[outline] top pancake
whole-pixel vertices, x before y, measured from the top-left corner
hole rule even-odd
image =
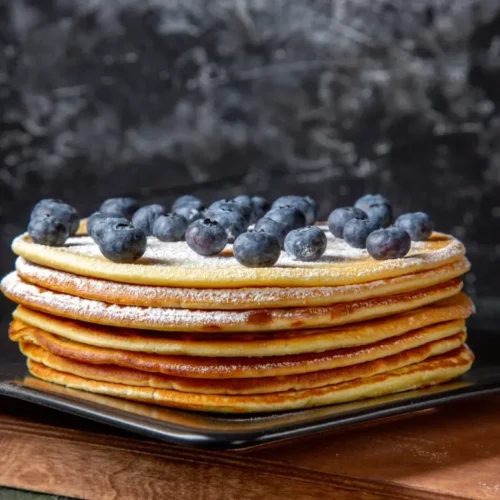
[[[103,257],[94,241],[89,236],[76,236],[68,239],[65,247],[51,247],[35,244],[26,233],[16,238],[12,245],[13,251],[25,259],[40,265],[84,276],[132,284],[208,288],[235,288],[251,286],[300,287],[334,286],[360,284],[437,268],[458,260],[465,254],[464,246],[453,237],[435,232],[427,242],[413,242],[409,254],[401,259],[377,261],[370,257],[366,251],[349,247],[343,240],[335,238],[327,231],[327,252],[316,262],[300,262],[292,260],[283,252],[275,266],[267,268],[247,268],[238,263],[232,255],[231,245],[227,247],[221,255],[213,257],[203,257],[192,251],[185,242],[171,243],[161,242],[153,237],[148,237],[148,247],[143,257],[133,264],[121,264],[112,262]]]

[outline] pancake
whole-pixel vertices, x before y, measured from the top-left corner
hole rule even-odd
[[[72,319],[113,326],[163,331],[202,332],[224,331],[229,332],[256,331],[263,332],[288,329],[317,328],[339,325],[376,318],[414,309],[457,294],[462,290],[462,281],[457,278],[441,284],[411,292],[319,307],[271,309],[260,309],[237,311],[217,311],[158,308],[116,305],[55,292],[24,282],[13,272],[5,277],[0,284],[4,294],[13,301],[37,310]]]
[[[450,236],[435,232],[426,242],[413,242],[409,254],[401,259],[378,261],[370,257],[367,251],[351,248],[342,239],[337,239],[327,232],[327,250],[318,261],[310,262],[294,261],[283,252],[275,266],[267,268],[248,268],[239,264],[232,255],[232,250],[229,245],[221,255],[207,258],[194,253],[185,242],[169,243],[160,241],[153,237],[148,237],[148,247],[143,257],[133,264],[114,263],[103,257],[94,241],[89,236],[77,236],[69,238],[63,247],[49,247],[33,243],[27,234],[20,235],[13,241],[12,248],[17,255],[42,266],[85,276],[126,283],[180,287],[215,288],[237,288],[253,286],[290,287],[304,286],[308,287],[352,285],[390,278],[437,268],[461,259],[466,252],[461,242]]]
[[[20,350],[28,358],[53,369],[89,379],[142,387],[149,387],[195,393],[208,394],[264,394],[294,390],[302,390],[325,386],[368,377],[407,366],[458,348],[465,342],[466,335],[463,331],[458,334],[389,356],[374,360],[345,367],[297,375],[240,379],[194,379],[153,374],[137,370],[124,368],[114,365],[95,365],[79,362],[53,354],[39,345],[20,339]]]
[[[24,327],[23,323],[77,342],[112,349],[168,355],[177,355],[231,357],[240,356],[253,357],[289,355],[323,351],[368,344],[406,333],[410,331],[438,323],[468,318],[474,311],[474,304],[464,293],[408,312],[355,324],[319,329],[268,332],[265,336],[259,333],[240,333],[236,334],[216,333],[187,334],[175,333],[171,335],[161,332],[127,329],[103,326],[58,317],[19,306],[13,313],[15,326],[18,322]]]
[[[460,376],[469,369],[473,361],[473,354],[465,345],[455,350],[399,369],[368,377],[323,387],[296,391],[287,391],[269,394],[249,395],[233,395],[199,394],[147,387],[141,387],[93,380],[50,368],[31,360],[28,361],[28,368],[33,375],[45,380],[81,390],[161,405],[201,411],[231,413],[257,413],[289,410],[347,402],[429,386],[444,382]]]
[[[115,365],[151,373],[203,379],[254,378],[309,373],[322,370],[345,367],[394,355],[406,350],[418,347],[462,333],[466,327],[463,320],[433,325],[363,346],[338,349],[318,353],[260,358],[237,357],[225,358],[181,356],[169,356],[101,348],[68,340],[36,328],[30,327],[8,333],[12,341],[28,341],[40,346],[58,356],[93,365]]]
[[[162,421],[191,427],[197,429],[206,429],[208,420],[211,427],[224,432],[228,432],[228,424],[233,430],[243,430],[260,429],[264,420],[269,418],[279,420],[280,425],[295,422],[297,417],[294,411],[283,413],[278,416],[272,415],[254,416],[254,418],[237,418],[230,421],[215,414],[211,415],[177,410],[152,404],[141,403],[115,397],[92,393],[74,389],[42,380],[27,374],[22,381],[23,385],[36,390],[79,399],[106,406],[111,408]],[[424,396],[462,389],[470,385],[469,381],[459,379],[442,385],[437,385],[408,392],[404,395],[395,394],[378,397],[374,399],[367,399],[307,410],[308,417],[326,417],[331,418],[342,413],[370,409],[375,405],[386,405]]]
[[[22,280],[47,289],[84,298],[116,304],[149,307],[186,308],[191,309],[245,309],[287,307],[306,307],[319,306],[383,296],[425,288],[450,280],[466,273],[470,268],[470,264],[465,257],[446,265],[429,270],[362,284],[331,287],[256,287],[220,289],[212,288],[205,289],[139,285],[120,283],[81,276],[40,266],[19,257],[16,262],[16,271]]]

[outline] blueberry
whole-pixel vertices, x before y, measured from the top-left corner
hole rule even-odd
[[[285,248],[284,247],[284,241],[286,236],[288,232],[285,225],[275,221],[275,220],[264,217],[257,221],[254,228],[254,232],[263,232],[271,235],[277,238],[281,249]]]
[[[43,199],[35,205],[30,216],[30,220],[36,219],[46,215],[51,215],[57,218],[66,225],[70,236],[76,233],[80,224],[80,220],[77,211],[70,205],[60,200],[52,199]]]
[[[425,241],[430,237],[434,229],[434,225],[429,215],[423,212],[418,212],[414,213],[409,213],[402,215],[395,220],[395,226],[406,231],[409,235],[412,241]]]
[[[107,218],[108,217],[100,212],[94,212],[87,218],[86,225],[87,232],[90,236],[91,235],[95,225],[100,222]]]
[[[206,215],[210,217],[216,211],[221,208],[228,209],[239,212],[249,223],[251,219],[252,208],[245,205],[239,203],[234,200],[226,199],[222,199],[215,202],[211,204],[207,211]]]
[[[28,233],[32,240],[36,243],[43,245],[57,247],[63,246],[69,235],[67,226],[60,220],[54,216],[48,214],[31,220],[28,226]]]
[[[309,202],[313,209],[314,219],[315,222],[318,218],[318,204],[316,200],[309,196],[305,196],[304,199]]]
[[[253,217],[253,205],[252,198],[247,195],[239,195],[230,201],[236,203],[239,207],[242,214],[250,225]]]
[[[369,254],[374,258],[378,260],[383,260],[403,258],[408,252],[411,246],[411,240],[409,235],[405,230],[395,227],[390,227],[386,229],[382,229],[372,232],[368,238],[366,246]]]
[[[323,231],[318,226],[308,226],[306,227],[297,229],[292,231],[286,236],[284,244],[286,253],[294,260],[305,261],[311,261],[318,260],[325,252],[327,244],[327,238]]]
[[[114,262],[123,263],[130,263],[142,257],[146,249],[147,243],[147,239],[145,233],[140,229],[133,226],[130,222],[125,219],[126,222],[121,222],[113,224],[108,224],[102,231],[98,244],[102,254],[108,259]]]
[[[142,230],[146,236],[152,235],[152,230],[153,224],[158,217],[166,213],[166,209],[163,205],[157,204],[151,204],[138,209],[134,214],[132,218],[132,224],[137,228]]]
[[[123,217],[108,215],[97,212],[90,216],[87,220],[87,231],[94,241],[98,242],[104,229],[109,225],[121,223],[131,223]]]
[[[203,202],[199,198],[192,195],[183,195],[175,200],[172,206],[172,212],[176,212],[178,208],[186,206],[199,210],[203,210]]]
[[[217,222],[209,218],[205,218],[193,222],[188,228],[185,236],[186,242],[190,248],[200,255],[209,256],[215,255],[221,252],[227,244],[227,234],[224,228]]]
[[[280,208],[271,209],[264,217],[269,218],[285,225],[288,234],[292,230],[300,228],[305,226],[305,217],[302,211],[294,207],[290,206],[284,206]]]
[[[228,243],[234,243],[235,239],[241,234],[246,231],[248,227],[248,223],[241,213],[227,208],[220,208],[212,212],[211,218],[219,223],[226,231],[228,238]]]
[[[252,200],[252,213],[251,222],[255,223],[260,219],[264,217],[265,213],[268,212],[271,206],[270,202],[264,198],[260,196],[253,196],[251,200]]]
[[[343,238],[345,224],[352,219],[367,219],[368,217],[366,213],[362,210],[357,208],[349,207],[345,207],[343,208],[337,208],[331,212],[328,218],[328,225],[329,229],[334,236],[338,238]]]
[[[153,224],[153,233],[155,237],[161,241],[168,242],[175,242],[183,240],[188,224],[186,218],[181,215],[174,213],[170,213],[165,215],[160,215]]]
[[[252,218],[253,208],[252,201],[249,195],[241,195],[234,198],[234,199],[230,201],[235,203],[239,206],[243,216],[247,220],[249,224]]]
[[[104,201],[99,208],[99,212],[110,215],[115,216],[119,215],[131,221],[133,215],[139,208],[138,202],[134,199],[129,197],[119,197],[117,198],[111,198]]]
[[[186,204],[177,207],[174,212],[175,213],[182,216],[187,220],[188,224],[190,224],[195,221],[204,218],[204,211],[203,207],[197,208],[193,205]]]
[[[366,241],[369,235],[374,231],[381,228],[377,221],[372,220],[368,218],[369,219],[352,219],[344,225],[344,229],[343,236],[346,243],[353,247],[362,249],[366,249]]]
[[[369,218],[377,222],[382,227],[386,227],[392,224],[393,219],[391,206],[389,202],[386,198],[379,194],[371,195],[373,194],[367,194],[356,201],[354,207],[362,210],[367,214]]]
[[[234,256],[239,263],[248,267],[269,267],[274,265],[280,256],[280,246],[277,239],[273,235],[262,232],[247,232],[240,235],[233,244],[233,252]]]
[[[272,209],[287,207],[291,206],[299,210],[304,214],[305,220],[305,224],[309,225],[313,224],[316,220],[315,208],[312,203],[307,200],[303,197],[294,195],[290,195],[288,196],[283,196],[274,201],[272,205]]]

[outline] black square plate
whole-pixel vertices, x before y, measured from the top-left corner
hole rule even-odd
[[[171,409],[72,390],[27,376],[26,366],[19,364],[0,364],[0,394],[39,404],[91,419],[174,444],[193,447],[225,449],[242,449],[307,435],[348,425],[434,407],[450,402],[489,394],[500,393],[500,333],[471,331],[467,342],[476,355],[476,360],[470,372],[460,379],[440,386],[346,404],[268,415],[241,416],[210,414]]]

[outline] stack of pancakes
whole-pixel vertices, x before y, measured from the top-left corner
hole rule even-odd
[[[168,406],[214,412],[271,412],[346,402],[438,384],[462,375],[472,365],[473,355],[466,345],[466,320],[474,311],[473,303],[462,292],[461,276],[470,269],[462,243],[449,236],[435,232],[427,242],[413,243],[409,254],[401,260],[375,261],[363,250],[353,249],[327,232],[328,247],[320,261],[297,263],[283,254],[272,268],[245,268],[236,262],[229,247],[217,257],[202,257],[191,251],[185,243],[162,243],[151,236],[145,255],[134,264],[117,264],[105,259],[92,239],[83,233],[69,239],[63,248],[47,247],[33,243],[26,234],[14,239],[13,250],[18,256],[16,271],[6,276],[1,284],[3,293],[18,304],[9,334],[27,357],[30,372],[41,379],[77,389]]]

